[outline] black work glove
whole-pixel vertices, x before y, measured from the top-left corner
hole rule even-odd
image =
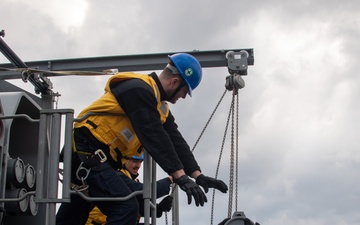
[[[163,198],[161,202],[158,204],[157,205],[157,218],[160,218],[161,217],[163,212],[169,212],[171,210],[173,198],[172,196],[168,196],[164,198]]]
[[[182,176],[176,180],[176,182],[182,190],[186,192],[188,199],[188,204],[191,204],[192,198],[193,195],[195,202],[196,206],[199,206],[199,203],[202,207],[204,204],[204,202],[207,202],[207,199],[205,194],[204,193],[196,183],[190,179],[187,175],[184,175]]]
[[[198,176],[196,180],[196,183],[204,188],[205,193],[209,192],[208,191],[208,188],[215,188],[219,190],[224,193],[226,193],[228,189],[227,185],[221,180],[220,180],[206,176],[202,174]]]

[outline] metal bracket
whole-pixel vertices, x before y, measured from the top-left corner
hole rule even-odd
[[[240,52],[229,51],[226,53],[226,57],[228,62],[228,69],[230,74],[234,74],[235,73],[241,75],[247,75],[248,64],[248,60],[249,54],[247,51],[243,50],[239,51]]]
[[[52,84],[48,78],[39,73],[33,73],[25,70],[22,74],[21,77],[24,82],[30,81],[35,87],[35,91],[38,95],[39,93],[46,94],[51,94],[52,90]],[[1,37],[0,40],[0,50],[3,54],[15,67],[20,68],[29,68],[13,51],[5,42]],[[0,36],[4,36],[6,32],[2,30],[0,33]]]
[[[245,50],[240,50],[239,52],[229,51],[225,54],[228,64],[228,70],[230,74],[230,75],[226,77],[226,82],[225,86],[227,90],[231,91],[235,91],[237,94],[237,90],[245,87],[245,82],[242,78],[241,76],[243,75],[247,75],[248,63],[249,53]]]

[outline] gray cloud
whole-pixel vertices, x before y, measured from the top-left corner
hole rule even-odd
[[[6,42],[25,60],[32,60],[166,52],[170,51],[211,50],[234,48],[255,48],[255,65],[249,68],[249,75],[245,77],[246,87],[239,92],[240,105],[239,112],[239,166],[238,209],[245,211],[246,215],[253,220],[268,225],[295,224],[340,224],[353,225],[358,224],[359,180],[356,172],[360,166],[358,117],[360,110],[357,100],[359,85],[357,55],[359,47],[359,3],[355,1],[340,2],[336,1],[306,1],[288,2],[271,0],[258,2],[236,1],[191,1],[171,2],[158,1],[123,3],[117,1],[87,2],[86,13],[82,25],[60,29],[62,22],[38,9],[22,7],[25,3],[10,0],[0,3],[1,28],[6,30]],[[224,90],[227,68],[204,68],[203,82],[194,92],[194,96],[171,106],[179,127],[192,147]],[[231,99],[229,91],[194,152],[205,174],[214,176]],[[86,78],[69,77],[52,79],[55,90],[63,94],[59,101],[59,107],[73,107],[78,112],[102,93],[106,78]],[[187,206],[185,194],[180,192],[181,204],[181,224],[210,224],[211,201],[203,208]],[[228,196],[217,192],[215,198],[214,225],[227,216]],[[227,137],[218,176],[229,182],[230,141]],[[31,86],[17,81],[18,84],[32,90]],[[211,193],[206,196],[211,200]]]

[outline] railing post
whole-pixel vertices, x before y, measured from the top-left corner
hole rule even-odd
[[[151,223],[152,225],[156,225],[156,219],[157,211],[156,206],[157,192],[157,188],[156,167],[157,165],[154,159],[151,158],[152,172],[152,181],[151,186],[152,196],[151,201],[154,207],[151,207],[151,212],[152,218]]]
[[[64,141],[63,158],[63,193],[62,198],[66,200],[64,201],[70,202],[70,197],[71,177],[71,168],[72,148],[72,134],[73,124],[74,114],[74,110],[71,109],[66,112],[65,125]]]
[[[152,160],[150,155],[145,150],[144,155],[144,162],[143,169],[144,173],[143,184],[143,189],[144,209],[144,225],[150,225],[150,209],[151,205],[150,201],[151,197],[151,175],[152,177],[151,164]]]

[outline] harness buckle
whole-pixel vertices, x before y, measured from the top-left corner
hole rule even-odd
[[[107,157],[103,151],[101,150],[103,149],[99,149],[95,151],[94,155],[97,155],[100,159],[100,163],[102,163],[106,162],[107,158]]]

